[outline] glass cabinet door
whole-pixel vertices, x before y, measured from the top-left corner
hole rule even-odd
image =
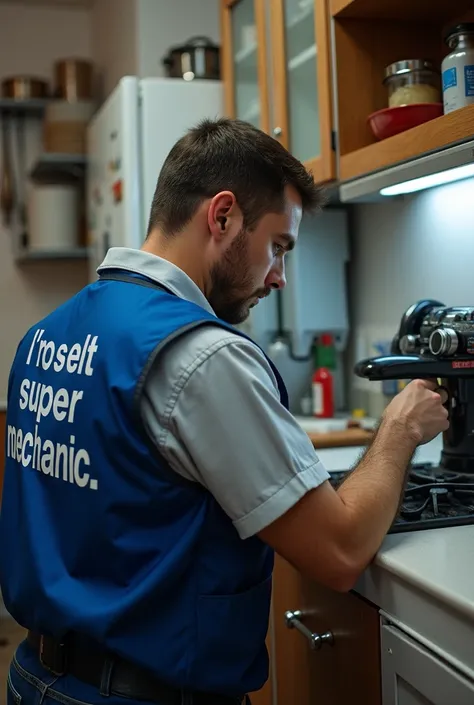
[[[260,0],[237,0],[230,5],[229,11],[231,16],[231,35],[234,99],[234,116],[247,121],[260,129],[266,129],[262,117],[262,105],[265,97],[259,77],[259,40],[258,13]]]
[[[329,30],[329,18],[327,4],[324,0],[269,0],[271,9],[273,69],[272,91],[275,110],[271,127],[274,136],[300,160],[310,167],[317,181],[326,181],[335,177],[335,156],[332,146],[332,108]]]
[[[321,153],[318,104],[319,102],[317,76],[317,49],[315,31],[314,0],[284,0],[284,26],[286,53],[287,104],[288,116],[289,145],[292,153],[302,161],[313,158]]]

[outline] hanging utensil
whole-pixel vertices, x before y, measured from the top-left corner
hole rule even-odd
[[[2,120],[2,170],[0,182],[0,209],[2,210],[4,226],[9,227],[11,223],[11,217],[14,206],[14,194],[13,169],[10,155],[9,132],[9,123],[4,113]]]
[[[26,247],[28,243],[26,196],[26,182],[27,178],[26,171],[25,123],[25,119],[24,114],[20,112],[17,119],[17,136],[18,158],[18,169],[19,181],[17,205],[18,218],[21,231],[19,237],[19,242],[22,247]]]

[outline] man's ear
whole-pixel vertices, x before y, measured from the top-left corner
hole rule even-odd
[[[242,214],[238,205],[234,194],[230,191],[222,191],[215,195],[211,200],[208,210],[208,226],[211,235],[220,240],[241,230],[243,222]]]

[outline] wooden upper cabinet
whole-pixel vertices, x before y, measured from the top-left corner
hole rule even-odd
[[[274,136],[312,171],[317,182],[332,181],[336,176],[335,153],[333,146],[333,124],[329,29],[329,15],[326,2],[321,0],[221,0],[222,18],[222,62],[226,101],[226,114],[243,119]]]
[[[448,29],[459,22],[474,21],[474,0],[330,0],[329,5],[332,16],[336,72],[335,91],[338,120],[339,174],[340,181],[347,181],[444,148],[452,144],[470,140],[474,131],[474,105],[470,105],[380,141],[375,138],[367,119],[371,114],[388,107],[388,89],[383,83],[385,68],[395,61],[420,58],[431,60],[440,73],[443,59],[450,51],[443,39]]]
[[[222,40],[222,72],[225,90],[225,110],[227,115],[244,120],[267,132],[269,131],[266,27],[265,8],[265,0],[221,0]]]
[[[474,128],[474,105],[470,105],[378,142],[367,120],[371,114],[389,106],[387,88],[383,83],[385,67],[396,61],[415,58],[430,59],[438,69],[449,50],[443,39],[448,28],[460,22],[474,21],[473,0],[319,0],[221,0],[222,28],[222,63],[227,115],[247,120],[275,137],[313,172],[316,182],[348,181],[443,148],[472,139]]]
[[[268,0],[271,22],[272,58],[273,132],[283,145],[312,170],[316,181],[321,182],[332,180],[336,177],[335,154],[333,147],[333,129],[329,26],[327,4],[322,0]]]

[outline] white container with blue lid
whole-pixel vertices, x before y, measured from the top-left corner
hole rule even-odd
[[[445,40],[452,52],[442,61],[442,81],[444,110],[445,114],[474,103],[474,23],[463,23],[455,26],[448,33]]]

